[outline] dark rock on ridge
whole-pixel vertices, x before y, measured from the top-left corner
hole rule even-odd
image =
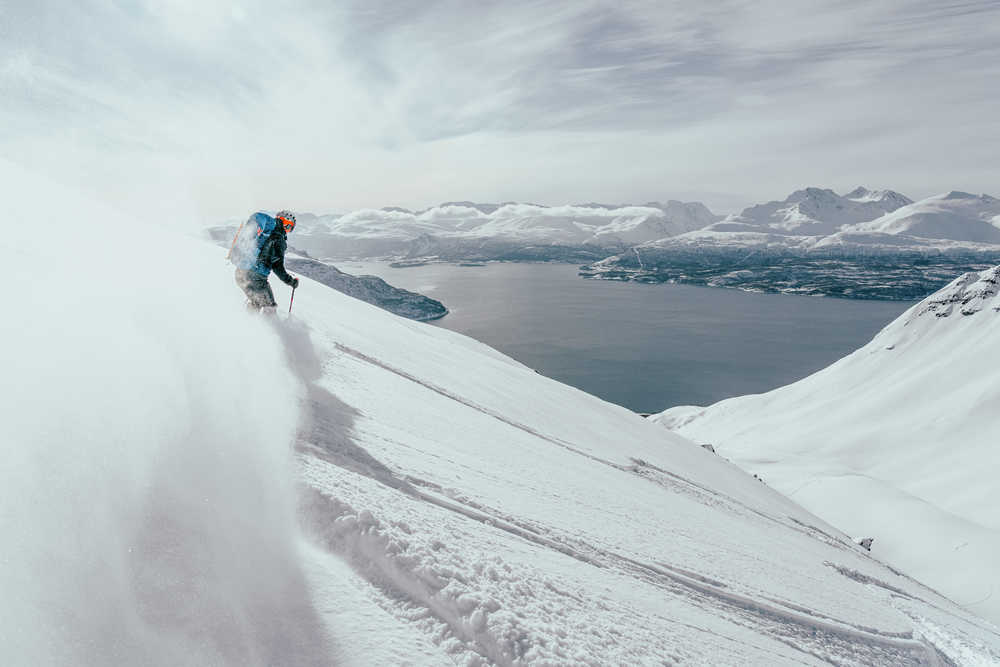
[[[447,314],[448,310],[441,302],[423,295],[391,286],[379,277],[367,275],[355,276],[343,272],[331,265],[311,259],[295,257],[287,257],[285,264],[287,268],[348,295],[379,307],[400,316],[419,321],[439,319]]]

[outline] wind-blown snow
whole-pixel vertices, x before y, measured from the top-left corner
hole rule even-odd
[[[286,366],[280,341],[263,322],[246,318],[231,281],[212,269],[222,264],[217,249],[167,235],[92,203],[87,197],[46,183],[0,160],[6,215],[31,225],[0,239],[5,259],[5,314],[0,323],[0,366],[3,370],[0,487],[0,665],[45,665],[318,664],[327,650],[325,632],[313,610],[295,545],[294,486],[289,454],[297,417],[297,382]]]
[[[1000,621],[1000,576],[996,567],[1000,544],[1000,504],[996,495],[998,456],[996,447],[1000,433],[1000,367],[1000,299],[996,298],[1000,267],[985,272],[967,274],[910,309],[860,350],[804,380],[765,394],[729,399],[708,408],[672,408],[654,419],[680,433],[707,443],[841,529],[857,535],[874,536],[874,553],[984,616]]]

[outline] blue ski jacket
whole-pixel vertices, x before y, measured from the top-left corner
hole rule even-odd
[[[284,258],[287,247],[287,238],[283,225],[279,224],[275,218],[263,212],[256,212],[248,219],[246,226],[257,231],[256,246],[259,250],[255,261],[250,257],[240,267],[258,274],[267,278],[273,269],[276,276],[288,285],[292,285],[293,279],[284,268]]]

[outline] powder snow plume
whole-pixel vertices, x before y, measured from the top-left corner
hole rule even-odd
[[[0,323],[0,421],[3,425],[0,509],[0,665],[209,664],[328,664],[323,630],[314,612],[295,552],[295,489],[290,457],[301,389],[285,363],[279,339],[261,319],[247,317],[227,266],[213,249],[124,218],[82,194],[51,184],[0,160],[8,227],[0,242],[7,270],[5,314]]]

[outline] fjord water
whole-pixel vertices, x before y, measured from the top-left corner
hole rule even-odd
[[[663,284],[657,285],[580,279],[575,265],[555,264],[493,263],[476,267],[436,264],[399,268],[376,262],[338,262],[337,267],[350,273],[377,275],[393,285],[425,294],[443,302],[451,312],[433,324],[463,333],[492,346],[545,375],[641,413],[686,404],[707,405],[727,397],[767,391],[799,379],[826,366],[868,342],[871,337],[910,306],[910,302],[868,301],[752,293],[729,289]]]

